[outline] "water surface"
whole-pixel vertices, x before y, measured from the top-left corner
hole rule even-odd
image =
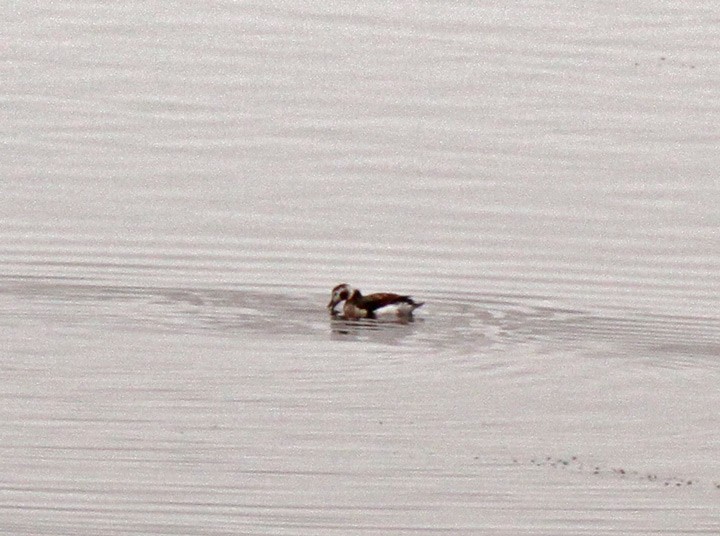
[[[720,445],[717,440],[720,372],[720,228],[717,138],[720,72],[714,3],[605,2],[588,8],[537,1],[522,8],[424,3],[403,10],[375,2],[271,6],[249,3],[158,3],[146,0],[121,6],[84,2],[6,8],[6,33],[0,40],[0,141],[0,327],[3,333],[0,453],[0,529],[11,534],[656,534],[713,534],[719,529]],[[406,292],[427,303],[410,324],[332,320],[324,308],[331,288],[342,281],[370,291]]]

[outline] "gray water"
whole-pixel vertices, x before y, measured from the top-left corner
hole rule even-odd
[[[87,2],[24,3],[0,8],[5,27],[0,40],[0,375],[0,532],[8,534],[367,534],[717,534],[720,530],[720,180],[720,39],[715,2],[604,2],[578,7],[572,2],[414,4],[177,2],[140,1],[122,4]],[[366,291],[402,291],[426,303],[412,323],[337,320],[324,310],[332,286],[346,281]]]

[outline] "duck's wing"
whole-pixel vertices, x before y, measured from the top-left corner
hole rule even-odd
[[[393,293],[376,293],[363,297],[362,302],[363,307],[370,312],[373,312],[383,307],[396,304],[403,303],[418,306],[409,295],[400,295]]]

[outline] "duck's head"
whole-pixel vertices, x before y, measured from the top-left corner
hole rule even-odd
[[[336,286],[332,289],[331,297],[330,301],[326,307],[332,312],[339,303],[348,299],[355,290],[349,285],[344,283]]]

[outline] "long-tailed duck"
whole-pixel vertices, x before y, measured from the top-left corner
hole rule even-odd
[[[424,304],[424,302],[415,302],[410,296],[391,293],[376,293],[365,296],[358,290],[347,284],[340,284],[333,288],[330,301],[327,306],[332,314],[337,314],[335,308],[339,303],[344,302],[342,313],[346,319],[371,318],[388,315],[394,315],[400,318],[408,319],[412,317],[413,311]]]

